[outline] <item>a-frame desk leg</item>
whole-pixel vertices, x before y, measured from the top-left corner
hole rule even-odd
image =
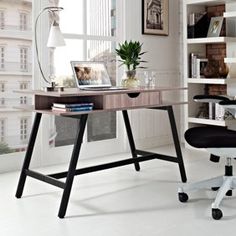
[[[25,157],[22,168],[18,184],[16,194],[16,198],[21,198],[23,191],[26,179],[26,170],[30,169],[29,168],[30,163],[36,139],[42,115],[41,113],[36,113],[31,133],[29,140],[28,146],[26,152]]]
[[[133,136],[131,127],[129,119],[127,110],[123,110],[122,112],[125,125],[127,133],[128,138],[131,151],[133,159],[134,158],[138,157],[137,156],[136,149]],[[138,162],[136,162],[135,164],[134,162],[135,170],[138,171],[140,170],[140,166]]]
[[[72,154],[69,166],[68,173],[66,179],[65,185],[61,202],[58,215],[59,218],[64,218],[67,208],[71,190],[75,174],[77,162],[78,162],[79,156],[80,151],[83,139],[83,137],[87,120],[88,115],[86,114],[82,115],[81,114],[80,123],[80,127],[77,133],[77,137],[76,137]]]
[[[184,164],[183,159],[182,153],[179,140],[177,129],[176,125],[175,118],[172,106],[164,106],[166,107],[161,107],[155,108],[161,110],[166,110],[168,113],[170,123],[172,134],[173,139],[176,152],[177,158],[177,162],[179,166],[180,173],[182,182],[186,182],[187,180]]]

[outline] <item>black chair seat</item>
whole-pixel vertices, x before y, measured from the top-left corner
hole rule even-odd
[[[185,133],[185,138],[188,144],[194,147],[199,148],[213,148],[235,147],[236,149],[236,131],[229,130],[225,127],[220,127],[210,126],[208,127],[196,127],[188,129]]]

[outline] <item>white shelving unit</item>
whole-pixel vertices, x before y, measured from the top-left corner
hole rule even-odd
[[[236,95],[236,73],[229,78],[225,79],[215,78],[190,78],[190,52],[200,53],[202,57],[206,57],[206,44],[226,44],[226,58],[224,58],[225,63],[228,63],[230,70],[232,69],[231,64],[236,62],[236,1],[228,0],[183,0],[183,56],[184,86],[188,87],[188,93],[186,93],[185,99],[189,101],[188,105],[184,107],[184,118],[185,130],[191,127],[202,125],[208,125],[225,126],[227,125],[226,121],[222,121],[210,119],[196,118],[199,108],[202,104],[193,101],[193,96],[199,94],[204,94],[204,89],[206,84],[227,85],[227,92]],[[226,37],[191,38],[187,38],[187,32],[188,18],[191,13],[196,13],[205,12],[207,6],[217,6],[225,4],[225,11],[223,15],[226,19]]]
[[[236,63],[236,58],[224,58],[224,62],[230,64],[232,63]]]
[[[227,84],[227,79],[213,78],[208,79],[206,78],[188,78],[188,83],[191,84]]]
[[[224,18],[235,18],[236,16],[236,11],[229,11],[231,12],[226,12],[223,14]]]
[[[222,121],[210,119],[197,118],[193,117],[188,117],[188,121],[189,123],[198,124],[212,125],[219,126],[225,126],[226,122],[224,121]]]
[[[236,42],[236,38],[232,37],[211,37],[207,38],[201,38],[187,39],[187,44],[208,44],[221,43],[225,43]]]

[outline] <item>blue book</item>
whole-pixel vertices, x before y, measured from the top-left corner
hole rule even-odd
[[[53,103],[53,107],[62,108],[70,108],[85,107],[89,107],[87,106],[91,107],[89,106],[93,107],[93,103],[79,103],[73,104],[67,103],[69,104],[63,103]]]
[[[93,109],[93,106],[86,106],[78,107],[66,108],[54,107],[53,105],[52,110],[54,111],[69,112],[84,111],[89,111]]]
[[[86,106],[82,107],[78,107],[70,108],[66,108],[67,111],[72,111],[70,112],[77,111],[89,111],[93,109],[93,107],[91,106]]]

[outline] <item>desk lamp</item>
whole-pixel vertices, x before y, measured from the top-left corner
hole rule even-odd
[[[53,19],[50,30],[47,45],[47,47],[55,49],[56,47],[65,46],[65,42],[59,27],[59,24],[57,18],[56,12],[57,12],[64,9],[62,7],[58,7],[52,6],[54,7],[45,7],[38,15],[35,22],[35,43],[36,55],[37,61],[41,75],[45,82],[50,85],[45,88],[46,91],[50,91],[63,90],[62,86],[61,88],[56,87],[55,81],[53,81],[54,79],[52,75],[47,79],[44,73],[40,62],[39,55],[38,45],[37,38],[37,31],[38,21],[40,17],[44,12],[48,12],[52,15]]]

